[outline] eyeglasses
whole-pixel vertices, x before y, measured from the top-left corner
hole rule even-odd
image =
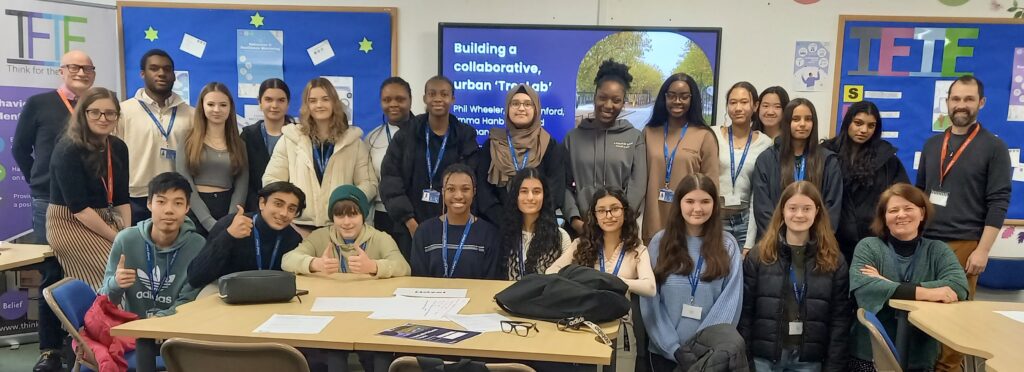
[[[665,96],[666,100],[670,102],[680,101],[680,102],[688,100],[692,97],[692,93],[686,93],[678,94],[670,92],[668,92]]]
[[[534,108],[533,103],[528,101],[514,101],[510,103],[511,108],[518,110],[519,109],[524,109],[529,110]]]
[[[86,117],[90,120],[98,120],[102,117],[104,117],[108,120],[118,120],[119,116],[119,112],[115,111],[103,111],[95,109],[86,110]]]
[[[595,340],[611,347],[613,346],[611,339],[607,335],[599,326],[592,322],[586,320],[581,315],[576,317],[571,317],[562,319],[556,322],[556,326],[559,331],[574,330],[579,330],[585,327],[587,328],[596,334]]]
[[[531,329],[538,333],[539,333],[539,329],[535,322],[517,321],[500,321],[501,328],[504,333],[514,333],[519,336],[524,337],[528,336]]]
[[[622,216],[624,208],[620,207],[613,207],[609,209],[596,209],[595,212],[596,217],[607,217],[609,216],[614,217],[618,217]]]
[[[68,64],[60,66],[63,68],[67,68],[69,72],[73,73],[77,73],[84,70],[85,73],[90,74],[95,72],[96,68],[95,66],[88,65]]]

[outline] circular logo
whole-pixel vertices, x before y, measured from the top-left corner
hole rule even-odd
[[[4,164],[0,164],[0,181],[6,180],[7,175],[6,170],[6,168],[2,165]]]
[[[0,318],[7,320],[13,320],[21,318],[27,313],[28,307],[28,295],[27,291],[16,290],[12,290],[0,295]]]

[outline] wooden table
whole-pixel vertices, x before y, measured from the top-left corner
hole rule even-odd
[[[464,314],[499,313],[513,319],[528,320],[512,316],[500,310],[493,296],[513,282],[503,281],[405,277],[380,280],[357,274],[335,274],[330,277],[300,275],[297,279],[297,288],[309,290],[310,294],[302,297],[302,304],[295,300],[285,304],[226,305],[216,296],[205,297],[179,307],[176,315],[130,322],[112,329],[111,335],[137,338],[138,371],[145,372],[154,362],[156,347],[152,340],[177,337],[226,342],[275,342],[298,347],[341,350],[352,350],[459,356],[471,357],[607,365],[611,363],[612,349],[595,339],[594,333],[581,331],[558,331],[554,323],[537,322],[540,332],[524,337],[498,332],[488,332],[451,345],[376,335],[381,331],[410,322],[414,323],[460,329],[454,322],[438,321],[377,320],[367,319],[369,312],[310,312],[316,297],[376,297],[389,296],[399,287],[465,288],[470,301],[459,313]],[[322,333],[314,335],[252,333],[274,313],[298,315],[331,315],[335,318]],[[612,339],[618,334],[618,321],[601,325]]]
[[[894,308],[908,311],[910,322],[940,342],[962,353],[985,358],[986,372],[1004,372],[1021,371],[1024,365],[1024,324],[993,311],[1024,311],[1024,303],[977,301],[967,301],[950,304],[904,300],[890,300],[890,305]]]
[[[8,270],[37,263],[41,262],[47,257],[51,257],[54,255],[52,249],[47,245],[25,244],[13,244],[4,242],[0,242],[0,271]]]

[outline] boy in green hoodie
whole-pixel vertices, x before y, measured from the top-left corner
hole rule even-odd
[[[193,258],[198,255],[206,240],[195,231],[195,224],[186,217],[189,210],[189,196],[192,190],[188,182],[179,173],[167,172],[158,175],[150,181],[147,205],[152,214],[152,218],[141,221],[135,226],[119,232],[113,243],[105,272],[103,285],[98,292],[108,295],[112,303],[121,303],[125,310],[137,314],[141,318],[172,315],[178,305],[192,301],[200,291],[188,285],[186,271]]]
[[[391,236],[365,224],[365,219],[369,212],[369,202],[365,194],[354,185],[341,185],[332,192],[327,208],[328,215],[332,218],[333,224],[316,230],[309,235],[293,250],[285,254],[282,259],[282,270],[301,274],[320,273],[328,274],[341,272],[367,274],[380,278],[386,278],[410,275],[411,269]]]

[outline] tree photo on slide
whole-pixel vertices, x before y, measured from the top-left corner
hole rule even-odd
[[[707,122],[711,123],[713,102],[711,89],[706,88],[714,86],[714,72],[708,59],[703,50],[689,38],[675,32],[659,31],[643,32],[625,31],[611,34],[594,44],[585,55],[580,63],[576,81],[576,123],[593,113],[594,78],[601,63],[609,59],[626,64],[633,79],[630,90],[627,94],[626,105],[620,117],[627,120],[638,128],[642,128],[650,118],[654,100],[665,79],[672,74],[684,72],[694,77],[700,87],[705,106],[701,108]]]

